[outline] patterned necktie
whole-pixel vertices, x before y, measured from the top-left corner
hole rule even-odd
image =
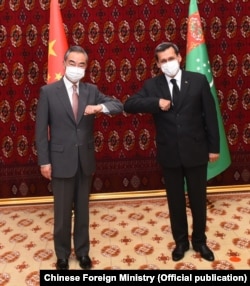
[[[178,104],[178,100],[180,96],[180,91],[178,86],[176,82],[176,79],[172,79],[170,80],[173,85],[173,89],[172,93],[173,99],[173,105],[176,107]]]
[[[78,105],[78,98],[77,89],[77,85],[75,84],[71,87],[73,87],[72,102],[72,107],[75,118],[75,120],[77,119]]]

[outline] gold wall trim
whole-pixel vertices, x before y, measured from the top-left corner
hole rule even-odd
[[[122,192],[102,193],[90,194],[90,200],[101,200],[122,199],[141,198],[154,197],[158,197],[165,196],[166,194],[164,189],[160,190],[154,190],[138,191]],[[14,205],[33,204],[53,203],[53,196],[45,196],[41,197],[37,197],[19,198],[12,198],[0,199],[0,206]],[[208,193],[222,193],[243,192],[250,192],[250,185],[233,185],[231,186],[226,186],[208,187]]]

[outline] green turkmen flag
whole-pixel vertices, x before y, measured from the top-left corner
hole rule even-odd
[[[186,68],[186,70],[198,72],[203,74],[207,77],[216,105],[218,121],[219,125],[220,141],[220,157],[216,162],[208,164],[208,170],[207,179],[213,178],[225,170],[231,163],[231,159],[230,155],[226,136],[223,123],[220,109],[217,96],[210,64],[208,56],[207,49],[203,32],[200,17],[196,0],[191,0],[189,6],[187,41]]]

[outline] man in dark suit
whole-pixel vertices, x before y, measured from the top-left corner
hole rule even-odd
[[[156,132],[157,155],[158,161],[162,168],[165,182],[172,232],[176,245],[172,253],[172,260],[177,261],[183,258],[185,253],[189,248],[188,222],[187,220],[185,195],[187,190],[193,221],[191,239],[193,249],[198,252],[205,260],[214,261],[213,253],[206,244],[206,195],[207,167],[208,161],[213,162],[219,158],[219,133],[215,103],[211,93],[209,84],[205,76],[199,73],[185,71],[180,69],[180,64],[182,59],[178,47],[173,43],[165,42],[158,45],[155,50],[155,57],[158,67],[162,70],[162,74],[147,80],[140,91],[128,98],[124,105],[124,111],[130,113],[151,113],[155,122]],[[172,79],[176,80],[178,90],[173,95],[174,87]]]
[[[56,267],[60,270],[65,270],[69,268],[68,259],[71,253],[71,248],[72,210],[74,210],[74,220],[73,235],[74,251],[82,269],[88,269],[92,267],[92,263],[89,257],[89,196],[93,174],[96,166],[95,158],[94,133],[94,120],[97,113],[115,114],[123,112],[123,105],[119,100],[101,93],[95,85],[81,81],[85,74],[88,62],[88,55],[82,47],[77,46],[73,46],[66,53],[64,57],[65,73],[62,79],[54,83],[43,86],[40,91],[40,95],[37,107],[36,128],[36,139],[38,159],[38,163],[41,167],[41,174],[51,181],[52,190],[54,198],[54,243],[57,260]],[[72,106],[76,105],[77,110],[75,117]]]

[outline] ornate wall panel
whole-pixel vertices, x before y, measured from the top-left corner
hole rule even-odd
[[[69,45],[80,44],[88,51],[90,60],[88,71],[85,79],[98,85],[102,91],[123,101],[141,87],[145,79],[158,73],[153,56],[155,46],[162,41],[175,41],[182,51],[183,67],[185,66],[186,34],[189,0],[156,0],[59,0]],[[37,157],[34,139],[34,131],[37,99],[39,94],[39,88],[46,83],[49,18],[49,0],[24,0],[10,1],[2,0],[0,4],[0,159],[0,190],[2,198],[45,196],[51,194],[49,182],[41,177],[37,163]],[[207,183],[212,186],[221,185],[250,184],[250,123],[249,119],[250,97],[249,77],[250,73],[250,6],[248,0],[201,0],[197,2],[204,29],[207,46],[212,67],[232,159],[231,167]],[[111,118],[103,115],[98,116],[95,129],[97,169],[92,188],[92,193],[164,189],[161,172],[155,160],[154,126],[150,116],[141,114],[134,115],[120,114]]]

